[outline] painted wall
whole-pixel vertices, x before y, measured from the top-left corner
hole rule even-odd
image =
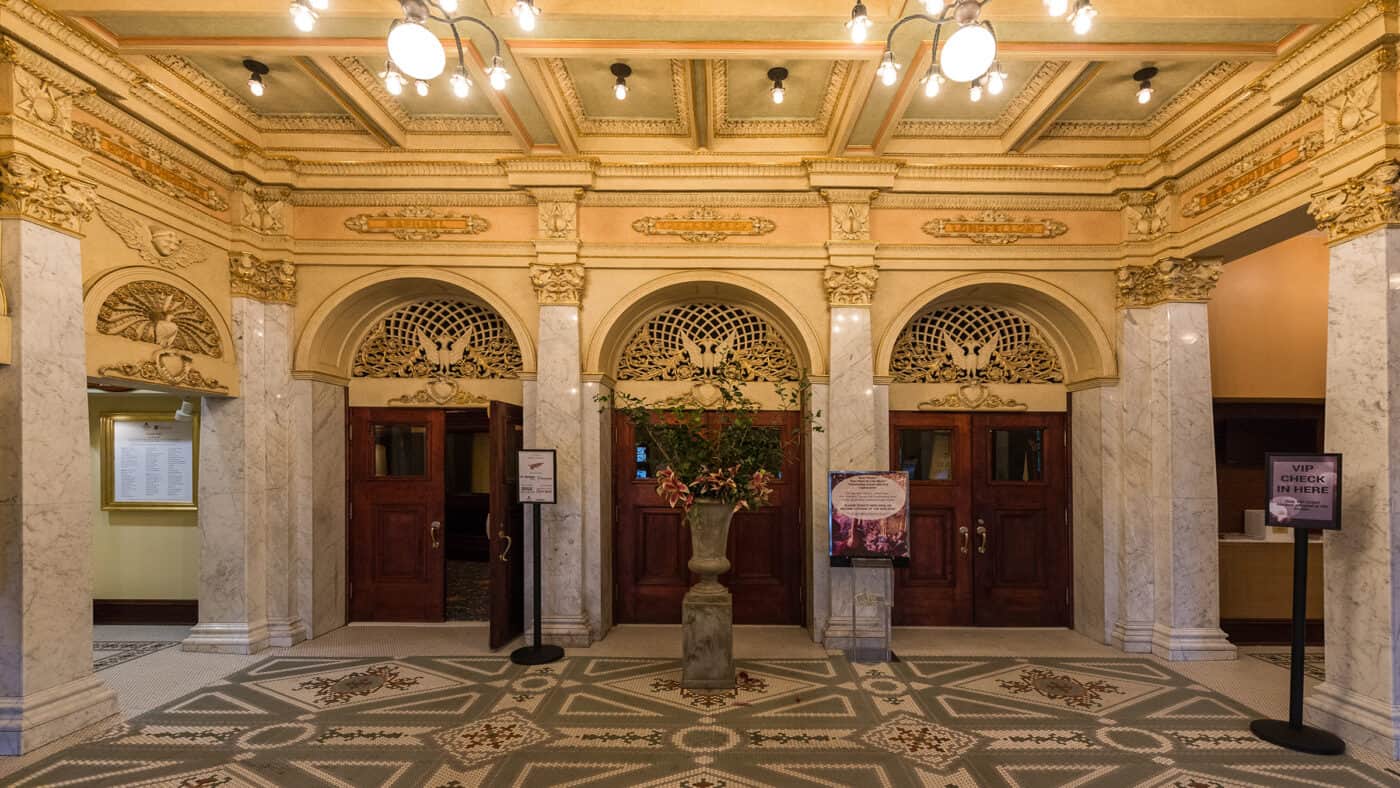
[[[1214,395],[1217,399],[1324,399],[1325,394],[1328,252],[1322,232],[1302,234],[1226,264],[1208,306]]]
[[[198,598],[200,538],[195,511],[102,511],[101,506],[101,416],[113,412],[174,412],[181,404],[181,398],[161,395],[113,394],[89,394],[90,455],[92,474],[92,504],[94,581],[93,598],[102,600],[147,599],[193,600]]]

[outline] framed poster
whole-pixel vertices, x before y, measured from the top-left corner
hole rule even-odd
[[[198,459],[198,415],[189,421],[176,420],[172,412],[158,413],[116,413],[103,415],[101,421],[102,509],[107,510],[159,509],[166,510],[193,510],[197,508]]]
[[[904,471],[834,471],[829,473],[829,519],[830,555],[833,566],[849,565],[851,558],[888,558],[900,566],[907,565],[910,554],[908,534],[909,522],[909,474]]]
[[[1318,530],[1341,530],[1342,455],[1338,454],[1280,454],[1268,453],[1265,458],[1267,485],[1266,525]]]
[[[518,452],[519,471],[518,484],[518,503],[555,504],[557,499],[556,486],[556,450],[522,450]]]

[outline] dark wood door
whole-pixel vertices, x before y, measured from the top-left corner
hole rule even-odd
[[[441,621],[444,617],[444,559],[443,554],[444,486],[443,462],[444,416],[441,410],[356,408],[351,409],[351,448],[350,579],[351,583],[350,618],[363,621]]]
[[[680,623],[682,596],[698,579],[689,572],[690,542],[680,511],[671,509],[655,494],[654,474],[663,467],[636,438],[634,426],[619,414],[614,422],[616,496],[615,519],[615,619],[620,623]],[[800,413],[776,412],[757,413],[756,422],[784,432],[789,447],[770,505],[756,511],[736,513],[730,532],[727,552],[732,569],[719,579],[733,594],[735,624],[801,624],[803,615],[801,495],[802,491],[801,442],[793,439],[801,429]],[[722,417],[718,413],[706,415],[710,420]]]
[[[911,472],[910,566],[896,570],[893,624],[909,626],[1060,626],[1069,624],[1070,532],[1067,517],[1067,481],[1064,415],[1056,413],[987,413],[891,412],[891,467]]]
[[[489,520],[490,540],[491,580],[490,648],[497,649],[509,643],[522,633],[524,616],[523,507],[518,502],[518,452],[522,447],[523,411],[521,406],[492,401],[489,408],[491,456],[491,478],[490,491],[491,511]]]

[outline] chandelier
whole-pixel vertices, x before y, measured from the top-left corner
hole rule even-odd
[[[400,95],[410,78],[419,96],[427,96],[429,89],[428,81],[442,75],[447,65],[447,54],[440,39],[426,25],[430,21],[448,25],[456,46],[456,65],[449,82],[455,96],[466,99],[474,85],[467,72],[459,24],[470,23],[481,27],[491,35],[495,48],[491,62],[485,73],[493,90],[503,91],[511,77],[504,65],[499,37],[486,22],[473,16],[457,15],[459,0],[400,0],[403,17],[392,22],[387,37],[388,59],[380,76],[391,94]],[[319,12],[328,9],[329,0],[292,0],[290,11],[297,28],[309,33],[313,28]],[[528,32],[534,30],[539,12],[532,0],[516,0],[512,11],[521,29]]]
[[[981,99],[984,91],[993,95],[1002,93],[1007,77],[997,58],[997,41],[991,22],[981,20],[981,10],[992,0],[922,0],[926,13],[909,15],[898,20],[889,30],[877,75],[885,86],[896,84],[899,66],[895,61],[892,49],[893,36],[904,24],[916,20],[923,20],[935,26],[932,42],[934,56],[923,82],[925,96],[935,97],[946,80],[969,83],[969,98],[975,102]],[[1097,13],[1090,0],[1042,0],[1049,14],[1069,20],[1075,33],[1082,35],[1087,34]],[[864,43],[873,24],[862,1],[857,0],[846,25],[853,43]],[[945,24],[958,26],[947,37],[940,51],[939,44]]]

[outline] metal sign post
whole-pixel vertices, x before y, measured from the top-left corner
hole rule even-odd
[[[521,505],[527,506],[533,525],[533,644],[516,649],[511,655],[512,662],[523,665],[538,665],[551,663],[564,658],[564,650],[559,646],[542,644],[542,557],[540,513],[540,504],[553,504],[557,503],[556,482],[556,456],[554,450],[523,450],[518,452],[519,471],[518,498]]]

